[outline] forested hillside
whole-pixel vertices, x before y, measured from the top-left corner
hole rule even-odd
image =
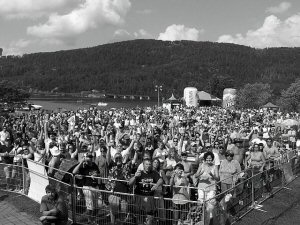
[[[261,82],[270,84],[276,97],[279,95],[281,90],[286,88],[300,76],[300,48],[282,48],[256,49],[239,45],[207,42],[180,41],[134,40],[81,49],[44,53],[26,54],[21,57],[9,56],[0,58],[0,74],[2,79],[17,81],[25,85],[42,90],[50,90],[59,86],[58,92],[75,92],[94,89],[103,90],[109,93],[155,95],[154,88],[155,84],[163,85],[163,95],[168,97],[171,92],[182,95],[184,87],[195,86],[200,90],[204,90],[221,97],[224,87],[240,87],[247,83]]]

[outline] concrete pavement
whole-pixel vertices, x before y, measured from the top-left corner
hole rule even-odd
[[[15,207],[10,203],[5,201],[5,196],[0,197],[0,225],[41,225],[41,224],[38,220],[38,219],[30,215],[25,212],[22,212]]]
[[[274,197],[269,199],[262,203],[263,207],[261,209],[265,211],[253,210],[243,218],[238,222],[234,225],[253,225],[251,224],[260,225],[296,225],[300,224],[300,176],[292,182],[288,185],[286,189],[281,190],[280,192],[276,193]]]

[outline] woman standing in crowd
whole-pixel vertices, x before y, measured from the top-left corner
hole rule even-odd
[[[185,176],[184,171],[184,166],[180,163],[175,166],[174,171],[174,172],[171,177],[170,182],[170,186],[173,191],[173,196],[172,200],[174,204],[174,220],[173,224],[177,224],[177,220],[183,222],[186,218],[188,211],[189,204],[188,203],[190,199],[189,188],[189,180],[187,176]]]
[[[166,217],[166,211],[163,197],[165,193],[169,190],[168,186],[162,187],[164,186],[159,186],[156,190],[154,194],[154,196],[158,198],[157,203],[158,211],[158,215],[161,221],[165,221]],[[165,171],[162,169],[161,168],[161,164],[159,160],[160,159],[154,158],[152,164],[153,170],[159,173],[159,174],[163,180],[163,184],[168,185],[169,185],[169,180],[166,175]]]
[[[230,151],[228,151],[225,153],[225,157],[226,159],[221,161],[219,172],[221,185],[221,191],[224,192],[229,189],[233,187],[233,185],[235,185],[238,176],[241,171],[241,167],[239,162],[238,161],[233,159],[234,155],[234,153]]]

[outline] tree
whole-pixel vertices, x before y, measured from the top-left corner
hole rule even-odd
[[[225,88],[233,86],[234,83],[232,78],[227,75],[213,75],[209,81],[207,86],[208,87],[204,89],[209,92],[211,94],[216,96],[222,99],[223,91]]]
[[[271,88],[269,84],[258,83],[250,84],[248,83],[242,88],[237,92],[237,106],[240,108],[258,108],[267,102],[272,96],[272,92]]]
[[[21,89],[14,83],[10,82],[6,80],[4,80],[0,82],[0,101],[4,103],[4,102],[10,104],[16,102],[22,102],[27,100],[30,96],[31,95],[27,92]]]
[[[281,92],[281,96],[277,103],[277,104],[285,110],[292,111],[299,111],[300,107],[300,79],[297,79],[296,82],[292,83],[288,89],[284,90]]]

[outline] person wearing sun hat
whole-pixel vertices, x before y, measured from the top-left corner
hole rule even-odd
[[[55,172],[55,169],[59,168],[60,163],[60,159],[61,153],[59,149],[58,144],[55,142],[51,142],[49,145],[49,151],[51,154],[51,158],[48,165],[49,166],[48,171],[48,176],[53,176]]]
[[[265,146],[268,144],[266,142],[263,138],[263,134],[264,133],[260,132],[258,133],[258,137],[252,140],[251,143],[254,144],[260,144],[261,143]]]
[[[221,188],[222,192],[223,192],[231,188],[235,183],[237,179],[237,175],[241,172],[241,168],[240,163],[236,160],[234,158],[234,152],[230,151],[226,151],[225,154],[225,160],[222,160],[220,166],[219,170],[219,174],[221,182]]]

